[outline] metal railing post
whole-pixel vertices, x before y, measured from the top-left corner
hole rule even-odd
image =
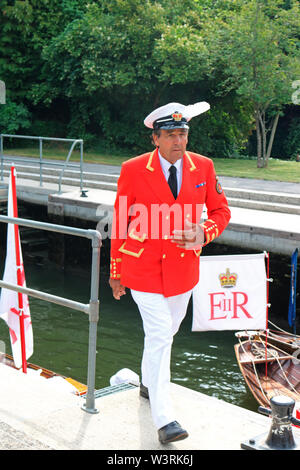
[[[65,169],[67,166],[71,155],[74,148],[78,142],[81,142],[78,140],[74,140],[69,151],[67,158],[61,171],[61,173],[59,179],[59,194],[61,194],[61,188],[62,180],[64,173]],[[81,169],[81,173],[82,175],[82,171]]]
[[[100,266],[100,251],[102,243],[101,238],[101,234],[97,231],[91,231],[90,232],[93,237],[92,240],[92,262],[91,285],[90,303],[89,326],[89,342],[88,363],[87,392],[85,405],[83,405],[82,409],[90,413],[98,413],[98,411],[95,407],[95,399],[94,395],[95,385],[96,359],[97,333],[97,326],[99,318],[99,302],[98,298],[99,294]]]
[[[65,298],[29,288],[5,282],[0,279],[0,288],[4,288],[23,293],[36,298],[77,310],[89,315],[89,335],[88,358],[87,385],[86,402],[82,407],[83,410],[90,413],[99,413],[95,406],[95,398],[94,394],[95,388],[96,362],[97,328],[99,317],[99,293],[100,271],[100,250],[102,245],[102,241],[100,232],[96,230],[75,228],[56,224],[5,216],[0,216],[0,222],[16,224],[22,226],[28,227],[77,236],[91,239],[92,243],[91,287],[90,290],[90,300],[89,304],[85,304]]]
[[[1,181],[3,181],[4,177],[4,169],[3,164],[4,166],[3,157],[3,136],[1,133],[0,138],[0,149],[1,165]]]
[[[43,186],[42,174],[43,172],[42,168],[43,160],[43,154],[42,156],[43,149],[42,144],[43,146],[43,142],[41,137],[39,137],[39,151],[40,167],[40,186]]]
[[[60,166],[64,165],[60,174],[58,183],[59,189],[59,193],[61,193],[62,178],[65,170],[68,165],[78,168],[79,165],[80,177],[80,190],[82,197],[85,197],[85,191],[83,191],[83,139],[54,138],[50,137],[34,136],[18,135],[4,134],[0,134],[0,149],[1,171],[1,179],[3,182],[4,174],[4,160],[13,160],[9,156],[4,156],[3,147],[3,138],[5,137],[22,139],[35,140],[39,140],[39,155],[40,177],[40,186],[43,186],[43,165],[45,164],[43,160],[43,141],[72,142],[71,147],[64,163],[60,163],[54,162],[48,160],[46,165]],[[80,162],[76,164],[70,164],[69,161],[74,148],[78,142],[80,145]],[[23,157],[14,156],[14,161],[24,161]],[[26,159],[29,161],[30,159]],[[31,159],[32,163],[33,159]]]
[[[83,190],[83,142],[81,139],[80,146],[80,189],[81,197],[86,197],[86,195],[84,191]]]

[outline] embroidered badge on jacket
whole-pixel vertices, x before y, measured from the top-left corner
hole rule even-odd
[[[216,190],[218,194],[221,194],[223,191],[221,184],[218,180],[218,176],[216,176]]]

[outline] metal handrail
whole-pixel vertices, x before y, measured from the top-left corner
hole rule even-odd
[[[86,404],[81,408],[90,413],[97,413],[98,411],[95,407],[95,398],[94,394],[95,384],[96,360],[97,326],[99,318],[99,291],[100,269],[100,249],[102,244],[100,232],[96,230],[84,229],[49,223],[5,216],[0,216],[0,222],[17,224],[23,226],[66,234],[87,238],[91,240],[92,246],[91,282],[90,295],[90,302],[85,304],[26,287],[22,287],[14,284],[7,283],[0,279],[0,287],[23,293],[33,297],[80,311],[89,315],[89,338],[88,361]]]
[[[68,155],[61,172],[59,179],[59,193],[61,193],[61,185],[62,179],[65,169],[67,166],[69,162],[70,157],[75,146],[81,140],[75,140],[72,145],[69,151]],[[82,170],[80,173],[80,189],[82,193]]]
[[[5,160],[24,161],[24,158],[18,157],[4,156],[3,149],[3,145],[4,137],[12,138],[38,140],[39,142],[39,156],[40,178],[40,186],[43,186],[43,165],[46,163],[43,159],[43,141],[49,141],[68,142],[72,143],[70,150],[64,163],[60,163],[54,162],[47,160],[46,164],[56,166],[63,166],[59,178],[59,193],[61,193],[61,184],[63,175],[66,167],[71,166],[75,167],[75,164],[70,164],[69,162],[70,158],[75,146],[79,143],[80,149],[80,164],[76,165],[77,169],[79,165],[80,176],[80,191],[82,196],[85,196],[83,189],[83,140],[81,139],[55,138],[49,137],[20,135],[0,134],[0,148],[1,170],[1,181],[3,181],[4,171],[3,161]],[[36,162],[36,159],[31,159],[26,157],[26,162]]]

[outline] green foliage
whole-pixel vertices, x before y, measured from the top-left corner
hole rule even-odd
[[[152,50],[155,38],[160,35],[160,30],[162,26],[160,19],[160,7],[144,1],[135,2],[136,10],[131,9],[131,2],[124,2],[120,0],[114,0],[109,6],[109,12],[105,12],[105,4],[90,4],[85,15],[81,18],[70,23],[66,29],[45,48],[43,56],[46,63],[44,71],[49,73],[49,84],[58,81],[60,87],[55,86],[58,93],[62,90],[66,96],[78,96],[80,91],[87,95],[104,90],[111,90],[115,87],[132,87],[130,92],[137,94],[149,86],[149,79],[153,74]]]
[[[47,0],[2,0],[0,14],[1,31],[0,42],[0,75],[5,82],[12,95],[14,100],[19,99],[31,100],[29,94],[33,84],[39,80],[42,64],[41,51],[45,44],[47,44],[51,38],[55,36],[73,19],[81,14],[87,0],[51,0],[51,3]]]
[[[53,120],[48,118],[49,119],[34,119],[30,127],[30,135],[35,136],[58,137],[64,138],[66,134],[66,127],[61,122],[57,120]]]
[[[206,75],[209,65],[209,52],[205,43],[199,32],[191,27],[187,24],[181,25],[174,24],[167,27],[164,31],[157,43],[152,57],[161,65],[158,77],[159,82],[169,82],[171,85],[180,83],[185,84],[199,80]]]
[[[220,89],[223,94],[233,90],[253,103],[253,108],[257,105],[262,107],[265,112],[268,108],[275,109],[281,109],[284,104],[291,103],[291,87],[292,81],[297,79],[300,73],[300,58],[299,43],[297,37],[300,19],[299,6],[295,3],[291,10],[283,10],[281,0],[264,1],[260,0],[245,1],[240,11],[221,22],[216,35],[211,38],[211,46],[215,52],[216,65],[223,70],[223,79],[219,82]]]
[[[224,109],[223,103],[215,104],[207,114],[200,117],[191,122],[191,130],[189,140],[189,148],[202,154],[212,157],[230,157],[242,154],[245,149],[247,141],[247,131],[249,128],[249,114],[245,109],[243,115],[243,107],[241,106],[234,110],[229,111]],[[239,129],[236,125],[237,118],[240,124]]]
[[[27,121],[16,112],[22,104],[32,121],[28,134],[84,138],[86,147],[100,145],[112,148],[128,148],[132,154],[150,149],[149,131],[143,125],[143,118],[156,107],[171,101],[178,101],[188,104],[203,100],[210,102],[212,111],[192,121],[189,148],[207,155],[227,157],[245,152],[248,140],[255,127],[255,110],[258,105],[271,116],[291,101],[291,80],[299,78],[298,62],[299,40],[298,31],[299,5],[291,0],[172,0],[57,0],[2,0],[0,48],[0,79],[5,81],[9,95],[15,104],[15,115],[11,115],[12,122]],[[297,140],[297,131],[290,130]],[[294,136],[289,145],[294,146]]]
[[[288,136],[286,140],[286,149],[287,153],[290,157],[295,159],[297,154],[300,154],[300,117],[293,120],[290,125],[289,128]]]
[[[0,105],[0,133],[7,134],[15,134],[18,132],[25,130],[29,128],[31,123],[31,117],[30,113],[26,107],[22,104],[17,104],[9,99],[7,99],[6,104]]]
[[[215,64],[217,69],[221,71],[220,79],[218,85],[221,97],[233,91],[251,104],[256,124],[258,161],[259,165],[267,165],[270,154],[279,116],[283,114],[283,110],[286,105],[292,103],[292,83],[300,74],[300,54],[298,37],[300,20],[299,4],[292,1],[282,9],[282,0],[250,0],[242,3],[240,9],[234,13],[226,14],[220,19],[216,34],[211,35],[210,42],[210,49],[215,51]],[[269,143],[267,137],[271,129]]]
[[[82,17],[71,22],[60,35],[56,36],[43,50],[43,82],[34,86],[32,95],[35,103],[50,106],[59,98],[67,102],[70,110],[69,135],[98,135],[99,139],[114,147],[119,146],[129,148],[133,151],[142,151],[150,145],[149,132],[142,124],[144,117],[155,107],[170,101],[178,101],[182,99],[186,104],[203,99],[208,99],[207,93],[211,93],[207,84],[207,76],[210,64],[210,57],[205,38],[205,31],[208,15],[197,3],[191,0],[169,2],[133,1],[115,0],[98,4],[90,4]],[[226,129],[225,120],[213,118],[206,123],[205,119],[201,121],[208,130],[206,137],[201,129],[192,137],[191,144],[203,145],[204,153],[230,154],[231,148],[245,140],[245,133],[242,137],[239,130],[234,134],[231,123],[230,129]],[[245,111],[240,112],[236,105],[235,118],[240,117]],[[247,135],[248,131],[244,125],[239,125]],[[211,121],[218,122],[218,126],[214,128]],[[224,116],[230,113],[229,109],[223,112]],[[235,140],[229,143],[232,136]]]

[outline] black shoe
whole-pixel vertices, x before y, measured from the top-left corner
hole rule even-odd
[[[162,444],[166,444],[170,442],[176,441],[184,439],[188,437],[188,434],[186,430],[182,429],[180,425],[177,421],[173,421],[158,430],[158,434],[159,440]]]
[[[140,396],[145,397],[143,398],[149,399],[149,394],[147,386],[146,388],[141,382],[140,387]]]

